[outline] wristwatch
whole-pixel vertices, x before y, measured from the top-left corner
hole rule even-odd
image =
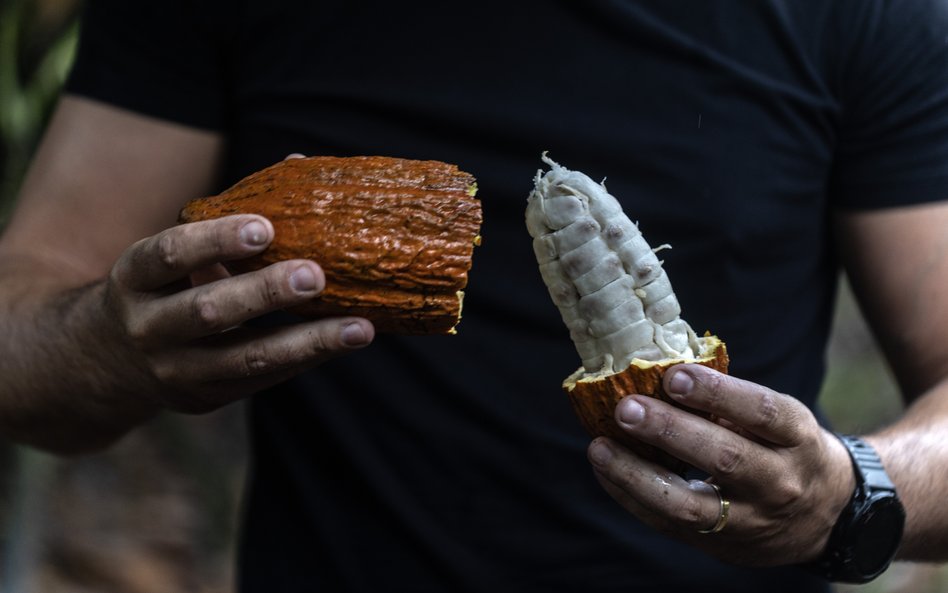
[[[809,567],[829,581],[853,583],[867,583],[886,570],[895,556],[902,537],[905,520],[905,513],[892,482],[886,473],[879,457],[871,446],[857,436],[837,435],[846,447],[852,460],[856,481],[856,487],[852,498],[842,512],[832,531],[824,555]]]

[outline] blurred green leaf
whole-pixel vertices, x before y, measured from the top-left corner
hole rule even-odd
[[[74,58],[78,34],[77,16],[80,4],[73,0],[5,0],[0,5],[0,175],[0,227],[5,222],[29,160],[55,103]]]

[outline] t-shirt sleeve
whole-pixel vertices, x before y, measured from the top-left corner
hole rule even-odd
[[[226,119],[222,31],[225,25],[212,17],[206,2],[181,0],[143,0],[131,2],[124,0],[92,0],[86,4],[81,23],[79,47],[74,65],[66,84],[65,92],[87,97],[148,115],[206,129],[222,130]]]
[[[948,199],[948,4],[942,0],[905,0],[897,2],[863,2],[870,9],[849,23],[851,30],[861,31],[858,40],[851,46],[840,77],[842,111],[835,162],[830,183],[835,205],[845,209],[871,209]]]

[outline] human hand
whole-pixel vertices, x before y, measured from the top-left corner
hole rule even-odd
[[[814,416],[800,401],[757,384],[731,377],[699,365],[676,365],[665,374],[664,383],[667,393],[682,405],[711,414],[709,420],[651,397],[632,395],[623,399],[616,408],[616,421],[630,436],[656,446],[710,475],[708,482],[697,480],[688,481],[662,467],[641,458],[606,437],[592,441],[588,452],[598,480],[611,496],[636,517],[664,533],[687,542],[724,561],[746,565],[780,565],[811,561],[819,556],[840,513],[855,489],[852,466],[846,450],[837,438],[819,426]],[[729,503],[725,526],[717,533],[699,533],[719,527],[725,500]]]
[[[329,318],[272,328],[244,328],[240,324],[262,314],[296,305],[316,297],[326,284],[323,272],[315,262],[304,260],[283,261],[258,271],[231,277],[223,268],[222,262],[249,257],[263,251],[273,238],[273,227],[265,218],[251,215],[237,215],[172,227],[134,244],[123,253],[110,273],[105,289],[105,302],[122,345],[119,360],[137,371],[141,390],[163,407],[193,413],[209,411],[268,387],[335,356],[369,344],[374,336],[373,324],[362,318]]]

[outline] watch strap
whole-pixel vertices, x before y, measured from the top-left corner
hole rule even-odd
[[[881,460],[873,448],[859,437],[836,434],[847,450],[852,462],[856,484],[853,495],[842,511],[830,535],[826,549],[820,558],[806,567],[829,581],[855,583],[867,583],[886,569],[894,556],[898,541],[894,542],[891,555],[871,570],[857,568],[863,564],[858,561],[857,542],[852,539],[856,534],[851,531],[871,506],[884,498],[888,505],[895,506],[905,519],[894,485],[884,470]],[[900,540],[902,531],[900,525],[892,537]]]
[[[870,489],[875,490],[886,490],[895,491],[895,487],[883,467],[881,460],[875,450],[861,438],[849,435],[837,435],[848,451],[851,457],[857,482],[857,496],[860,490]]]

